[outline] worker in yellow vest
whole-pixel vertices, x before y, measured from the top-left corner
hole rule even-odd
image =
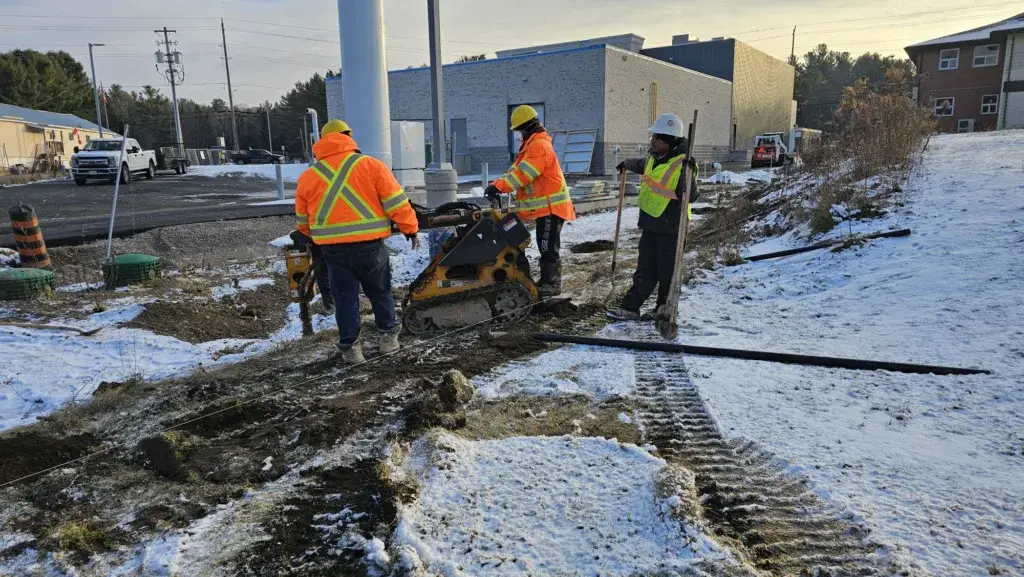
[[[650,152],[646,158],[631,159],[618,163],[617,170],[643,174],[638,201],[640,210],[638,226],[641,230],[637,268],[633,276],[633,284],[622,300],[620,307],[609,312],[609,316],[623,320],[639,320],[641,308],[654,291],[658,288],[657,308],[666,303],[675,265],[676,249],[681,213],[681,199],[685,191],[685,168],[688,163],[695,170],[695,161],[686,157],[687,143],[683,121],[676,114],[662,114],[651,128]],[[698,197],[696,177],[694,175],[689,202],[694,202]]]

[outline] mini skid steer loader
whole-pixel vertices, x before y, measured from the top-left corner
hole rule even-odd
[[[403,325],[411,333],[417,335],[484,323],[492,319],[497,322],[519,322],[526,319],[539,301],[538,291],[530,275],[530,267],[525,251],[531,240],[529,230],[515,212],[492,208],[483,208],[473,203],[455,202],[430,210],[415,206],[421,230],[455,227],[455,233],[445,241],[440,251],[431,261],[428,267],[410,284],[408,294],[403,301]]]
[[[515,212],[500,208],[483,208],[473,203],[454,202],[432,210],[413,204],[421,231],[454,227],[456,232],[444,242],[440,251],[411,284],[402,304],[403,325],[410,334],[418,335],[481,324],[488,322],[511,323],[524,321],[535,308],[557,314],[576,308],[568,297],[540,300],[537,288],[530,275],[530,265],[525,252],[531,241],[530,231]],[[307,238],[295,231],[292,235],[293,245],[285,249],[292,302],[298,302],[304,337],[314,333],[309,304],[316,293],[315,272],[325,264],[312,258]]]

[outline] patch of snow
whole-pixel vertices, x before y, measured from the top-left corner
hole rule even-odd
[[[624,412],[620,412],[617,416],[618,420],[623,423],[627,424],[631,424],[632,422],[632,418]]]
[[[235,178],[250,177],[276,181],[276,175],[275,164],[261,164],[259,165],[227,165],[193,166],[188,170],[191,175],[203,177],[228,177]],[[296,183],[299,177],[309,166],[304,163],[291,163],[282,165],[284,182],[292,184]]]
[[[773,177],[776,176],[777,169],[764,169],[760,170],[755,170],[739,173],[728,171],[724,171],[718,172],[707,178],[702,179],[701,182],[706,183],[714,183],[740,185],[744,185],[750,182],[770,182]]]
[[[408,285],[430,264],[428,235],[426,231],[419,234],[419,249],[413,250],[409,241],[402,235],[394,235],[386,239],[385,243],[391,254],[390,258],[393,286],[400,286]]]
[[[270,246],[283,249],[292,247],[293,243],[291,238],[290,233],[274,239],[268,242]]]
[[[803,367],[705,357],[687,357],[688,370],[726,434],[753,439],[777,454],[843,508],[858,512],[872,527],[876,538],[891,543],[916,575],[986,575],[991,567],[1013,575],[1024,571],[1024,407],[1024,230],[1024,175],[1019,162],[1024,130],[933,137],[922,165],[906,186],[906,204],[879,220],[853,223],[855,233],[911,227],[911,237],[879,240],[837,253],[824,250],[718,270],[710,280],[687,288],[680,307],[681,341],[695,344],[993,369],[993,376],[934,376]],[[796,243],[794,239],[771,239],[743,252],[752,253]],[[950,193],[969,186],[970,194]]]
[[[242,279],[238,281],[237,286],[233,283],[213,287],[211,290],[212,295],[215,300],[220,300],[228,296],[233,296],[243,291],[251,291],[263,286],[274,283],[274,279],[265,277]]]
[[[5,359],[5,368],[0,380],[0,430],[33,422],[66,403],[87,400],[102,381],[123,381],[137,375],[149,381],[185,375],[197,367],[233,363],[264,353],[281,343],[301,338],[301,323],[296,302],[289,305],[285,326],[264,340],[226,339],[195,344],[138,329],[116,328],[117,324],[130,320],[142,312],[143,307],[133,296],[109,302],[121,301],[122,306],[92,315],[85,320],[56,320],[54,324],[76,326],[83,329],[106,327],[97,334],[87,337],[68,332],[0,326],[0,358]],[[316,315],[313,320],[316,332],[335,327],[334,316]],[[240,353],[223,354],[225,350],[243,348]]]
[[[550,351],[528,360],[509,363],[492,372],[473,378],[473,384],[483,397],[495,398],[524,395],[560,395],[583,394],[598,400],[614,396],[627,396],[635,390],[635,371],[633,354],[625,352],[610,352],[587,346],[573,346]]]
[[[708,536],[681,520],[675,510],[680,501],[656,490],[666,463],[635,446],[598,438],[517,437],[499,440],[468,441],[445,432],[417,440],[405,466],[420,488],[416,502],[399,505],[399,522],[392,539],[401,565],[450,576],[541,575],[622,575],[685,571],[701,563],[731,563],[730,557]]]
[[[59,292],[65,292],[72,293],[92,291],[103,289],[104,283],[100,282],[96,283],[89,283],[83,282],[67,285],[59,286],[55,289]]]
[[[293,197],[291,198],[277,199],[269,201],[265,201],[254,203],[250,203],[249,206],[293,206],[295,203],[295,198]]]
[[[0,267],[12,267],[20,265],[20,255],[16,250],[0,247]]]

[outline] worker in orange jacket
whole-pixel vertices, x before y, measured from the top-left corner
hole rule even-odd
[[[491,183],[485,191],[485,196],[494,201],[502,194],[516,194],[516,211],[523,219],[536,220],[536,236],[541,257],[540,262],[541,276],[538,288],[541,298],[547,298],[561,294],[560,234],[564,222],[575,220],[575,212],[565,180],[552,144],[552,138],[543,127],[534,108],[522,104],[511,113],[511,130],[520,132],[523,141],[514,163],[506,173]]]
[[[392,291],[389,254],[383,240],[392,234],[392,220],[410,241],[414,250],[418,247],[418,224],[416,216],[401,186],[384,163],[359,151],[347,124],[340,120],[330,120],[321,130],[321,137],[312,149],[318,161],[300,176],[297,184],[295,208],[298,230],[310,236],[323,255],[328,268],[339,334],[338,347],[346,364],[358,364],[365,360],[358,338],[360,333],[359,286],[371,301],[376,325],[380,332],[379,350],[383,355],[399,350],[398,335],[401,329],[397,316]]]

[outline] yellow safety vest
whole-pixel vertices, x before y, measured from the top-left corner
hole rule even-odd
[[[654,166],[654,157],[649,155],[647,159],[641,185],[638,203],[640,210],[656,218],[661,216],[670,202],[677,199],[675,191],[685,167],[686,154],[680,154],[667,162]],[[692,208],[688,206],[688,218],[692,220]]]

